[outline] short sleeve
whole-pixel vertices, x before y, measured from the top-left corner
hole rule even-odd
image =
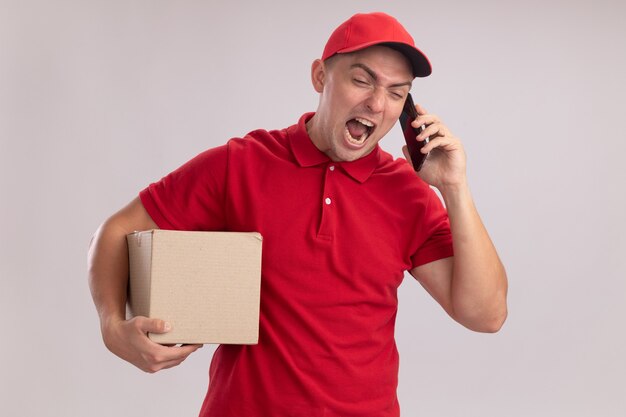
[[[411,256],[412,268],[437,260],[453,256],[453,252],[452,237],[447,212],[441,201],[434,191],[430,190],[430,197],[426,208],[423,224],[426,238],[414,254]]]
[[[228,161],[228,148],[226,144],[203,152],[157,182],[151,184],[139,193],[141,201],[150,216],[160,228],[172,230],[224,230],[226,226],[226,217],[224,208],[226,176]]]

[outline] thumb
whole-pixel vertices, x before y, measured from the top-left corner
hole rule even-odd
[[[402,151],[404,155],[406,160],[412,165],[412,161],[410,157],[409,150],[408,152],[408,148],[405,144],[402,148]]]
[[[170,323],[160,319],[146,319],[142,324],[142,328],[145,332],[154,333],[166,333],[170,331],[171,327]]]

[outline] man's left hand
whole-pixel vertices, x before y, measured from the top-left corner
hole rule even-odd
[[[428,136],[429,142],[421,149],[422,153],[431,152],[418,174],[424,181],[440,190],[450,187],[465,185],[466,181],[466,158],[464,149],[461,142],[436,115],[429,114],[420,104],[415,105],[419,117],[411,123],[414,128],[419,129],[423,124],[426,128],[415,139],[423,142]],[[411,160],[406,146],[403,146],[403,152],[407,160]]]

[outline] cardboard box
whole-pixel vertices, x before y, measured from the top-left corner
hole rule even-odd
[[[127,236],[130,266],[129,309],[132,316],[138,315],[166,320],[172,325],[172,330],[164,334],[149,333],[150,340],[160,343],[195,343],[258,344],[262,236],[256,233],[167,231],[163,229],[132,233]]]

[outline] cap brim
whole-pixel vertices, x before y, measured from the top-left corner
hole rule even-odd
[[[403,54],[408,59],[411,64],[414,76],[417,77],[428,77],[432,72],[432,68],[430,62],[424,53],[423,53],[418,49],[408,44],[397,42],[388,42],[374,41],[376,42],[364,43],[337,51],[337,53],[348,53],[364,49],[371,46],[380,45],[389,47]]]
[[[432,73],[432,69],[429,59],[418,49],[408,44],[393,42],[388,42],[379,44],[382,45],[387,46],[405,55],[412,65],[414,75],[417,77],[427,77]]]

